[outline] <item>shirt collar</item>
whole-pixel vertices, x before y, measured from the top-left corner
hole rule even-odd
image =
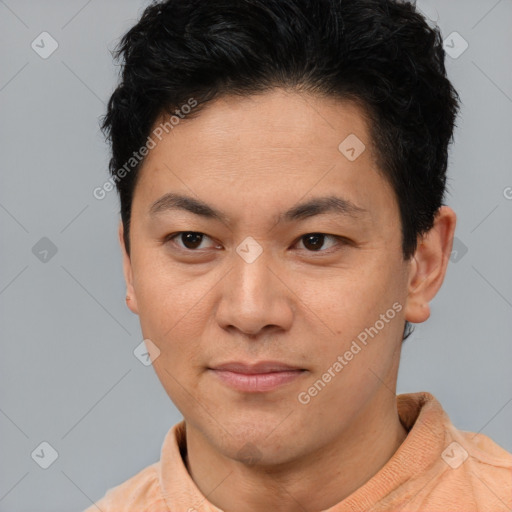
[[[450,421],[440,404],[430,393],[418,393],[397,395],[397,408],[400,419],[408,433],[407,437],[389,461],[366,483],[345,499],[325,512],[340,512],[351,510],[365,509],[376,503],[408,480],[425,471],[439,460],[439,455],[446,444],[446,430],[451,427]],[[185,510],[189,512],[223,512],[208,501],[196,485],[189,474],[184,461],[187,452],[185,423],[183,419],[169,430],[162,446],[160,464],[160,484],[167,507],[171,510]]]

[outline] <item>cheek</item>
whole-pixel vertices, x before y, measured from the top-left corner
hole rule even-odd
[[[400,298],[399,289],[393,279],[390,271],[383,271],[380,263],[367,263],[352,269],[336,269],[320,279],[316,276],[306,279],[296,280],[300,283],[297,293],[305,307],[304,312],[309,311],[323,334],[318,341],[329,352],[341,350],[361,333],[364,329],[374,325],[385,312]]]
[[[194,323],[189,319],[197,317],[197,311],[201,309],[201,301],[208,292],[207,283],[184,272],[178,267],[174,266],[163,256],[161,251],[150,251],[134,259],[134,283],[141,324],[144,334],[168,338],[175,336],[183,337],[183,330],[190,330],[188,337],[194,336]]]
[[[182,283],[177,283],[173,280],[156,274],[141,274],[137,291],[137,300],[139,311],[139,318],[143,337],[151,339],[160,350],[160,355],[154,363],[155,370],[168,391],[170,386],[174,393],[179,392],[179,383],[190,385],[193,379],[194,372],[198,371],[202,357],[201,341],[203,337],[204,325],[203,313],[206,303],[203,289],[194,288],[193,284],[186,286]]]

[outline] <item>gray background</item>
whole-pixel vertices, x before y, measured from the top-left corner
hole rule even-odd
[[[0,0],[0,60],[1,156],[0,223],[3,239],[0,270],[0,299],[2,330],[0,434],[1,440],[0,511],[81,511],[113,487],[159,459],[161,444],[169,428],[181,419],[152,370],[134,357],[133,350],[142,340],[138,319],[125,307],[125,291],[117,238],[118,204],[115,191],[99,202],[91,193],[107,179],[108,149],[99,130],[98,120],[118,77],[109,50],[142,12],[145,1],[46,1]],[[511,0],[442,0],[417,4],[431,19],[438,19],[444,38],[456,30],[470,46],[459,58],[446,57],[449,73],[464,103],[450,160],[448,204],[458,213],[457,244],[443,289],[433,302],[431,320],[419,325],[404,347],[397,392],[431,391],[441,402],[458,428],[486,434],[507,449],[512,451],[512,375],[510,371],[512,319],[512,236],[512,142]],[[45,440],[58,451],[58,459],[44,471],[30,455]],[[30,46],[44,30],[58,42],[58,49],[44,60]],[[42,237],[50,239],[58,252],[41,253],[48,244]],[[457,37],[448,41],[455,51],[462,47]]]

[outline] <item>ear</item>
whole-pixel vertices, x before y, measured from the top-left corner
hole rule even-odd
[[[409,272],[409,284],[405,310],[405,319],[413,323],[420,323],[426,321],[430,315],[430,308],[429,303],[435,296],[443,283],[452,249],[454,235],[456,223],[456,215],[452,209],[443,205],[437,212],[433,227],[419,240],[417,249],[411,261]]]
[[[138,314],[137,300],[135,290],[133,284],[133,274],[130,256],[128,254],[125,246],[124,237],[124,229],[123,222],[120,220],[118,232],[122,255],[123,263],[123,271],[126,284],[126,302],[128,307],[134,314]]]

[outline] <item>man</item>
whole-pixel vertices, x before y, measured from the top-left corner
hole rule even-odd
[[[442,285],[452,247],[456,216],[443,202],[448,154],[459,98],[446,76],[441,37],[408,2],[367,0],[224,0],[213,2],[172,0],[147,7],[138,23],[122,39],[117,56],[124,57],[122,80],[110,101],[103,126],[112,141],[111,182],[117,186],[121,201],[120,241],[123,252],[128,307],[140,317],[141,328],[157,376],[185,420],[171,428],[162,446],[161,460],[111,490],[87,511],[218,511],[235,512],[300,511],[509,511],[512,506],[512,456],[485,436],[456,430],[436,399],[426,392],[395,396],[401,346],[412,324],[429,319],[429,304]]]

